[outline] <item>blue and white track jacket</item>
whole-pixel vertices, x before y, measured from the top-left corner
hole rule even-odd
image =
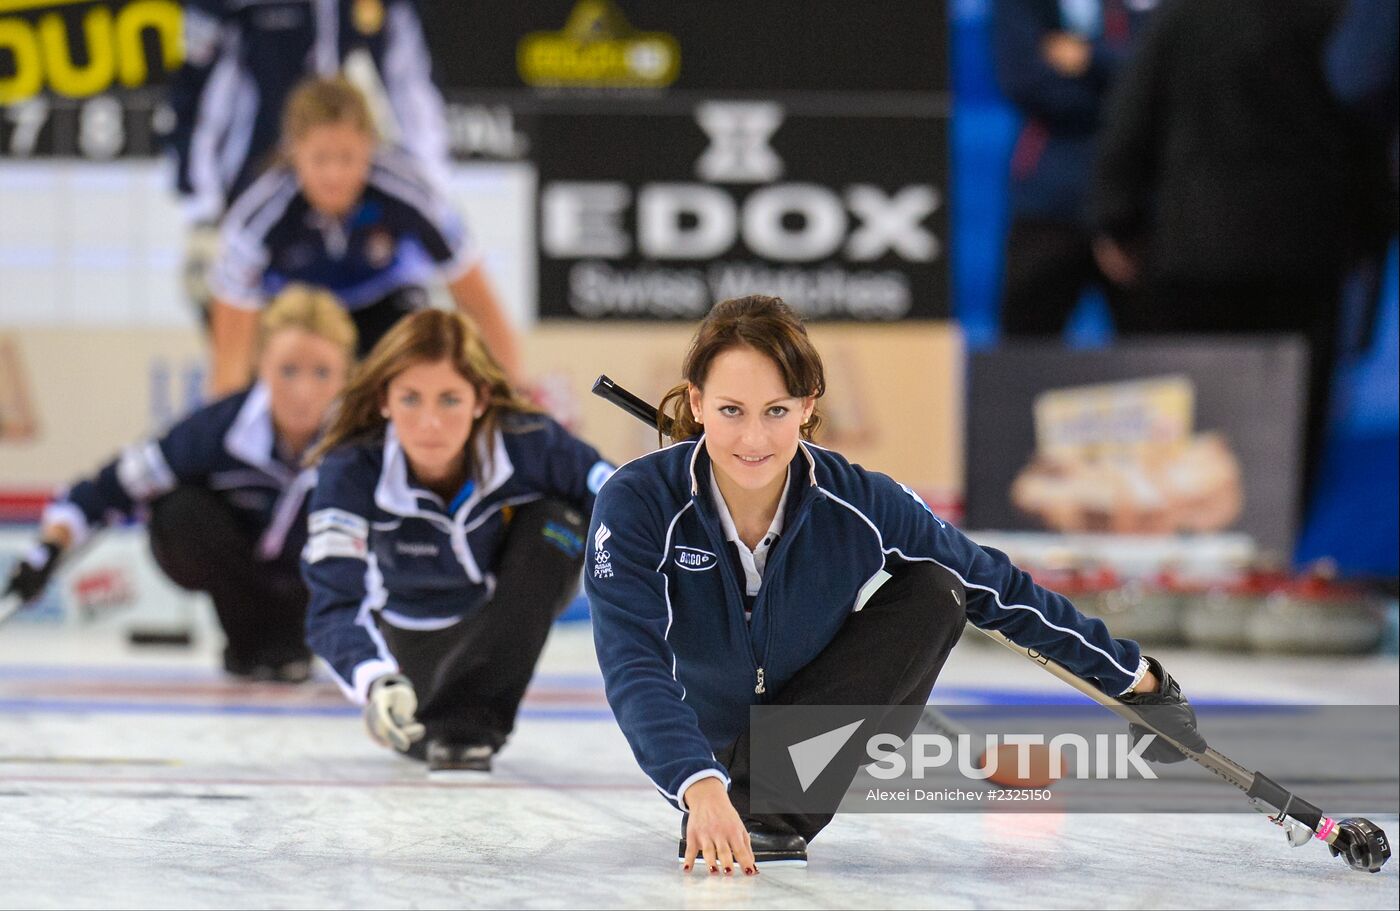
[[[382,441],[337,447],[319,465],[319,481],[310,503],[309,536],[301,564],[310,593],[307,622],[308,645],[329,665],[349,698],[363,703],[372,680],[398,669],[377,628],[375,612],[395,628],[436,631],[455,624],[491,599],[495,586],[494,572],[506,528],[502,510],[551,496],[573,504],[586,514],[593,508],[595,495],[614,468],[590,446],[574,437],[546,415],[507,415],[494,435],[480,438],[474,465],[490,465],[485,477],[469,481],[452,504],[416,484],[391,423]],[[583,547],[575,534],[559,527],[558,534],[571,538],[575,554]]]
[[[1113,639],[1102,621],[1082,616],[1066,598],[1037,586],[1001,552],[979,546],[932,513],[913,492],[884,475],[853,465],[836,453],[803,442],[791,467],[784,531],[769,555],[750,621],[745,621],[743,587],[725,553],[726,542],[709,493],[710,463],[701,438],[684,441],[623,465],[600,492],[592,520],[584,579],[609,703],[641,766],[662,793],[676,805],[687,787],[702,777],[728,777],[713,752],[732,742],[748,723],[748,707],[771,697],[830,643],[853,610],[881,583],[883,572],[909,562],[929,561],[944,567],[963,581],[968,619],[1050,657],[1113,694],[1127,690],[1140,675],[1140,649],[1134,641]]]

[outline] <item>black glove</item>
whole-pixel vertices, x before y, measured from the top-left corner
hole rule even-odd
[[[1194,711],[1176,682],[1154,658],[1146,657],[1149,669],[1159,681],[1159,687],[1153,692],[1124,694],[1118,697],[1119,701],[1135,708],[1142,717],[1155,728],[1198,753],[1208,746],[1197,730],[1197,719]],[[1152,762],[1169,763],[1183,761],[1187,757],[1160,737],[1156,737],[1140,755]],[[1154,732],[1139,724],[1130,724],[1130,732],[1135,739]]]
[[[58,545],[51,542],[41,542],[14,565],[4,592],[5,595],[17,594],[22,602],[30,602],[42,594],[58,564],[58,557],[61,551]]]

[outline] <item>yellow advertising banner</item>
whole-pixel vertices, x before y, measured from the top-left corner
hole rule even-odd
[[[0,104],[15,104],[49,92],[66,98],[88,98],[110,90],[139,88],[153,81],[153,76],[173,72],[183,59],[182,8],[178,0],[0,0],[0,61],[7,57],[13,62],[0,68]]]

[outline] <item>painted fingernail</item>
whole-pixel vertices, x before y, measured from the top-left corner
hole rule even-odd
[[[727,866],[723,869],[726,875],[732,875],[733,871],[732,867]]]
[[[754,867],[745,868],[745,873],[748,875],[756,875],[759,871]]]
[[[719,871],[718,866],[711,866],[708,871],[713,875],[717,875]]]
[[[692,864],[684,864],[683,867],[683,871],[687,873],[692,870]]]

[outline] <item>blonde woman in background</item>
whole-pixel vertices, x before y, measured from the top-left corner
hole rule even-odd
[[[290,96],[283,120],[284,160],[265,173],[233,203],[222,225],[221,251],[210,271],[212,363],[211,388],[217,395],[245,384],[250,368],[257,313],[267,298],[289,282],[306,282],[332,290],[351,314],[360,333],[359,355],[366,353],[403,315],[428,306],[427,283],[444,280],[458,309],[476,321],[489,348],[514,382],[521,379],[518,343],[481,263],[481,255],[460,218],[406,154],[379,142],[366,98],[348,80],[336,77],[307,80]]]
[[[131,445],[94,475],[77,482],[44,510],[38,544],[13,569],[6,591],[30,603],[44,591],[60,557],[116,517],[146,515],[152,551],[163,572],[181,588],[209,593],[228,641],[222,659],[229,674],[249,679],[301,682],[309,676],[309,654],[303,640],[307,594],[299,576],[298,558],[305,539],[306,497],[315,484],[314,472],[301,467],[306,454],[319,438],[352,366],[357,336],[355,326],[339,302],[328,292],[295,285],[285,288],[260,315],[256,334],[257,379],[251,386],[197,410],[160,435]]]

